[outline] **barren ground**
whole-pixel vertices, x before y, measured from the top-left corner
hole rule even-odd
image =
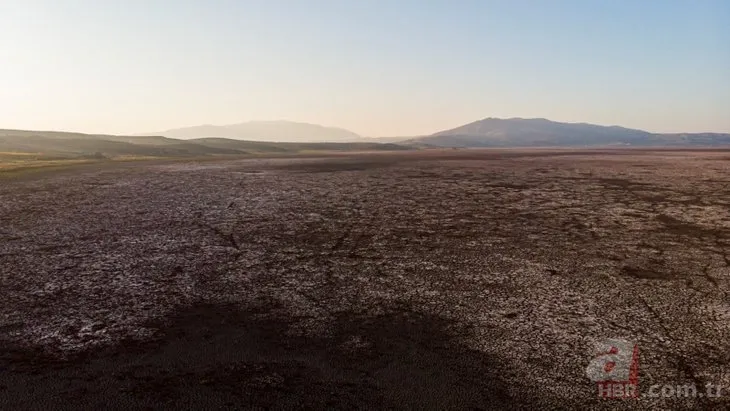
[[[272,159],[103,166],[0,180],[0,409],[88,408],[93,409],[297,408],[488,409],[513,408],[693,408],[730,406],[730,301],[730,152],[649,150],[458,150],[298,159]],[[603,400],[585,374],[595,342],[614,337],[636,342],[641,348],[640,384],[726,384],[725,398]]]

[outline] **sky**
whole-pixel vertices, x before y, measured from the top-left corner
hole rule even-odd
[[[231,124],[254,120],[292,120],[345,128],[366,136],[407,136],[428,134],[488,117],[537,117],[560,121],[618,125],[656,132],[730,132],[730,0],[549,0],[328,0],[0,0],[0,128],[70,131],[117,134],[150,132],[203,124]]]

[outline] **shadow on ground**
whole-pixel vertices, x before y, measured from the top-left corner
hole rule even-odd
[[[292,319],[275,319],[268,315],[243,312],[231,306],[200,305],[179,312],[164,323],[161,338],[146,344],[125,343],[111,350],[94,352],[66,361],[46,359],[38,353],[6,350],[1,358],[4,370],[0,383],[0,405],[5,409],[96,408],[149,409],[288,408],[501,409],[514,405],[531,406],[527,398],[512,399],[500,376],[502,365],[494,359],[459,345],[454,338],[460,331],[442,319],[409,312],[371,317],[343,314],[336,318],[327,336],[307,337],[292,335]]]

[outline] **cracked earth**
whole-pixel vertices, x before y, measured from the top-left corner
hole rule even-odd
[[[1,409],[75,408],[302,408],[492,409],[515,408],[624,409],[721,407],[730,405],[730,300],[730,152],[651,150],[444,150],[393,154],[362,154],[321,158],[257,159],[90,167],[69,172],[0,181],[0,391]],[[618,337],[640,345],[640,389],[655,384],[725,384],[726,398],[645,398],[623,401],[600,399],[584,372],[596,342]]]

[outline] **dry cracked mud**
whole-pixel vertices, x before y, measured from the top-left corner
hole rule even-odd
[[[353,408],[376,409],[577,409],[718,408],[730,406],[730,300],[730,151],[606,150],[446,150],[391,154],[362,154],[315,158],[258,159],[101,166],[0,181],[0,409],[232,409]],[[640,345],[640,390],[655,384],[726,384],[726,397],[601,399],[585,373],[595,342],[618,337]]]

